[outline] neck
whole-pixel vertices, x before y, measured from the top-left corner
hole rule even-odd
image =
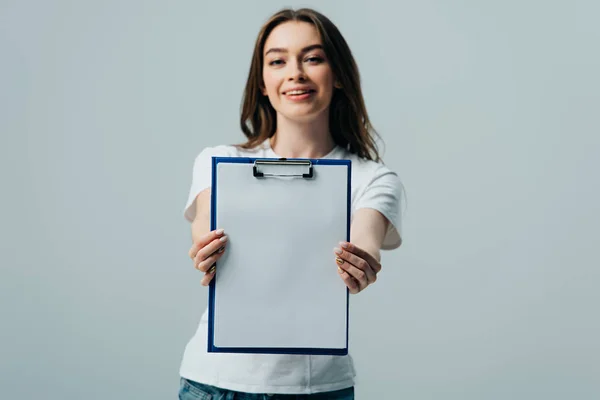
[[[328,112],[323,112],[320,117],[312,121],[306,122],[302,122],[292,121],[278,114],[277,123],[277,129],[271,140],[271,147],[275,153],[281,157],[288,158],[311,158],[316,159],[324,157],[332,151],[335,146],[335,144],[328,128]]]

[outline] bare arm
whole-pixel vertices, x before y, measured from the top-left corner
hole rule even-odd
[[[191,224],[192,242],[195,244],[210,231],[210,209],[211,189],[207,188],[198,194],[196,201],[196,215]]]
[[[380,261],[380,250],[382,245],[388,228],[389,222],[379,211],[372,209],[365,208],[356,210],[351,227],[351,238],[350,242],[369,253],[378,261]]]
[[[193,260],[195,268],[205,273],[201,281],[202,285],[207,286],[214,276],[215,268],[213,268],[216,262],[224,253],[227,237],[221,228],[214,231],[210,231],[210,207],[211,191],[209,187],[197,195],[196,202],[196,215],[191,225],[192,241],[193,242],[189,252],[190,258]]]
[[[335,249],[337,266],[341,277],[348,287],[351,293],[355,294],[363,290],[369,285],[375,282],[381,269],[380,258],[380,251],[387,231],[389,226],[389,222],[386,217],[376,210],[365,208],[356,211],[351,227],[351,238],[350,243],[342,243],[340,248]]]

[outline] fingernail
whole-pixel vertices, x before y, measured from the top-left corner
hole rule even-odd
[[[348,243],[344,242],[340,242],[340,246],[343,248],[348,248]]]
[[[225,247],[226,246],[222,246],[222,247],[218,249],[217,253],[222,253],[224,251]]]
[[[207,272],[209,274],[213,274],[216,270],[216,264],[212,266]]]
[[[338,254],[338,255],[342,254],[342,250],[336,247],[335,249],[334,247],[334,253]]]
[[[222,235],[224,233],[224,229],[219,229],[214,232],[218,235]]]
[[[338,257],[336,257],[336,263],[340,265],[342,265],[344,262],[344,260]]]
[[[226,242],[228,239],[228,237],[226,236],[222,236],[220,239],[221,242]]]
[[[336,268],[338,269],[338,273],[341,274],[343,273],[343,271],[340,267]]]

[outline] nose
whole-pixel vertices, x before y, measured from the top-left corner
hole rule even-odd
[[[301,61],[296,61],[298,62],[292,62],[288,64],[290,67],[289,75],[288,80],[291,81],[297,80],[300,81],[305,80],[306,78],[302,65]]]

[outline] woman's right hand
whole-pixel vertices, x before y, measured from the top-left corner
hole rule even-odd
[[[224,253],[226,244],[228,237],[224,233],[224,229],[219,229],[214,231],[209,232],[201,237],[195,244],[193,244],[189,252],[189,256],[193,261],[195,268],[204,273],[201,283],[204,286],[208,286],[215,274],[216,267],[215,263]]]

